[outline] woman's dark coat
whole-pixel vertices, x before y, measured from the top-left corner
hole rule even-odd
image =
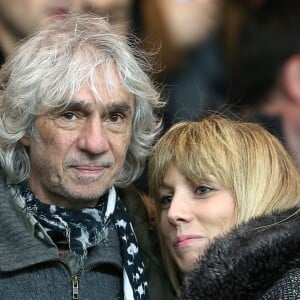
[[[217,299],[215,300],[246,299],[253,300],[257,299],[290,300],[300,299],[300,212],[296,209],[277,214],[262,217],[252,220],[246,224],[239,227],[223,237],[216,240],[208,249],[205,256],[199,262],[195,269],[186,277],[181,298],[185,300],[193,300],[197,299],[206,300]]]

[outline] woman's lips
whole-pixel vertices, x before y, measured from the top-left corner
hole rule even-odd
[[[188,245],[194,242],[203,238],[202,236],[196,235],[182,235],[177,238],[173,245],[178,248],[187,246]]]

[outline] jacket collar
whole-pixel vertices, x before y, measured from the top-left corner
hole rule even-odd
[[[0,265],[1,271],[11,271],[23,268],[26,266],[36,264],[45,261],[52,260],[58,257],[58,252],[54,245],[48,245],[35,237],[33,234],[34,230],[34,224],[30,223],[25,217],[21,207],[14,203],[10,190],[5,190],[2,185],[1,189],[0,216],[0,226],[1,230],[0,239]]]
[[[56,260],[60,259],[57,247],[41,229],[38,231],[38,235],[45,235],[43,236],[36,237],[36,227],[39,225],[35,218],[26,216],[24,210],[24,204],[14,197],[14,190],[0,183],[0,226],[1,230],[0,239],[0,272],[6,272],[13,271],[44,262]],[[114,238],[114,233],[110,231],[108,241],[99,247],[95,247],[91,253],[92,253],[87,262],[90,266],[101,262],[110,263],[122,269],[122,262],[120,254],[118,250],[120,248],[114,244],[118,241],[118,237]]]
[[[183,295],[188,298],[194,292],[199,299],[232,299],[232,295],[239,295],[244,296],[248,299],[254,299],[265,292],[268,288],[288,271],[296,267],[300,267],[300,262],[299,258],[300,252],[300,218],[299,207],[295,209],[272,215],[260,217],[238,227],[223,237],[216,239],[214,243],[207,249],[206,254],[195,268],[187,277],[184,283],[184,290]]]

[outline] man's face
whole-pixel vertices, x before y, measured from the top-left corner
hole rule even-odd
[[[104,85],[98,85],[98,91],[103,99],[103,105],[97,103],[90,89],[83,85],[68,107],[62,111],[54,111],[38,117],[36,123],[36,133],[34,137],[23,137],[22,144],[28,147],[31,168],[30,172],[29,185],[40,201],[73,209],[77,209],[94,206],[98,200],[114,183],[123,166],[128,148],[131,139],[132,123],[134,112],[134,96],[122,88],[115,71],[112,76],[118,83],[118,87],[109,92]]]
[[[17,39],[22,38],[28,35],[50,23],[55,19],[61,17],[65,14],[73,10],[73,5],[74,0],[0,0],[0,26],[4,27],[14,35]]]
[[[132,20],[133,0],[76,0],[77,6],[76,10],[82,13],[91,13],[89,12],[95,13],[101,16],[108,16],[111,23],[118,26],[119,30],[126,33],[130,31],[130,24]]]

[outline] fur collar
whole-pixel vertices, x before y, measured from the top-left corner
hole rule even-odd
[[[288,271],[296,267],[300,267],[300,212],[295,209],[279,214],[275,214],[254,219],[247,223],[235,229],[225,236],[216,240],[207,250],[205,257],[204,256],[194,270],[186,278],[183,288],[182,299],[256,299],[262,295],[280,278]]]

